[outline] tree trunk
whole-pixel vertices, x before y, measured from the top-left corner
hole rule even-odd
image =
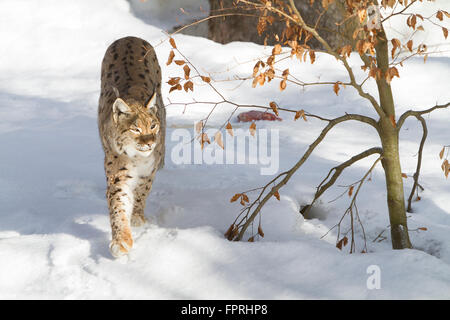
[[[402,174],[400,162],[398,133],[395,122],[395,106],[391,87],[384,77],[389,68],[389,55],[387,39],[383,28],[378,34],[376,47],[377,67],[381,69],[383,78],[376,80],[379,94],[380,105],[385,114],[380,120],[380,124],[379,133],[381,140],[383,151],[383,158],[382,163],[385,173],[386,180],[387,198],[391,229],[391,237],[393,249],[403,249],[412,247],[409,237],[406,213]]]
[[[377,43],[375,47],[376,52],[377,66],[382,71],[383,77],[377,80],[377,85],[379,96],[380,105],[385,114],[379,121],[379,135],[381,140],[383,151],[383,158],[382,163],[385,173],[387,196],[387,200],[391,229],[391,234],[392,248],[397,249],[412,248],[408,233],[402,175],[399,152],[399,145],[398,132],[395,126],[395,106],[391,86],[387,82],[384,77],[389,68],[389,55],[387,39],[383,28],[378,32]],[[341,31],[348,39],[352,39],[353,31],[362,26],[357,17],[346,21],[342,26]],[[343,16],[346,9],[346,5],[344,0],[335,2]],[[359,39],[357,38],[351,42],[354,48]]]
[[[267,23],[267,28],[260,36],[257,31],[257,26],[259,19],[260,11],[249,8],[242,3],[235,6],[232,5],[235,0],[209,0],[210,6],[210,16],[217,15],[235,13],[242,15],[229,16],[216,18],[208,20],[208,38],[214,41],[225,44],[234,41],[243,41],[261,44],[273,45],[279,41],[275,39],[275,34],[281,38],[286,25],[284,21],[276,21],[272,24]],[[331,47],[337,48],[338,46],[343,44],[343,38],[337,36],[337,33],[328,31],[329,30],[337,31],[337,27],[336,23],[341,21],[343,16],[336,10],[336,6],[332,4],[321,19],[318,26],[321,30],[321,34]],[[313,26],[316,24],[319,12],[323,11],[322,2],[317,0],[311,5],[310,0],[295,0],[296,6],[303,14],[306,23]],[[320,45],[317,40],[312,39],[307,43],[314,49],[319,49]]]
[[[390,221],[392,245],[393,249],[397,249],[412,248],[409,237],[407,223],[402,174],[400,163],[398,132],[391,122],[391,120],[386,117],[380,121],[380,135],[383,151],[383,158],[382,163],[385,173],[387,196],[387,201]]]

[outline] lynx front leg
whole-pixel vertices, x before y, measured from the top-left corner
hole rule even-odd
[[[111,254],[115,257],[119,257],[127,254],[133,245],[133,242],[130,225],[130,218],[132,213],[133,203],[133,196],[130,189],[125,181],[120,181],[120,177],[113,177],[109,179],[107,194],[109,206],[111,227],[112,229],[112,240],[110,247]]]
[[[147,222],[144,213],[146,202],[146,200],[151,190],[154,174],[146,177],[145,176],[139,177],[139,181],[134,191],[135,202],[134,204],[133,211],[131,219],[131,224],[133,227],[137,227],[141,226]]]

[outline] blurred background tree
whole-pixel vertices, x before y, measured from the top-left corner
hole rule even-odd
[[[263,33],[259,35],[256,27],[260,19],[259,14],[254,8],[242,3],[235,4],[236,0],[209,0],[210,12],[210,16],[233,13],[238,14],[253,15],[254,17],[243,17],[238,15],[212,19],[208,20],[208,38],[222,44],[234,41],[240,41],[253,42],[259,44],[265,44],[272,45],[279,42],[271,35],[277,35],[281,38],[286,26],[284,20],[266,21],[267,26]],[[322,15],[323,11],[321,1],[317,1],[310,5],[310,0],[295,0],[296,5],[304,14],[306,23],[313,26],[317,25],[317,29],[322,31],[325,39],[331,46],[336,47],[343,40],[337,36],[336,27],[336,23],[342,20],[342,16],[335,4],[330,5],[326,13]],[[309,45],[315,48],[320,48],[319,43],[313,38]]]

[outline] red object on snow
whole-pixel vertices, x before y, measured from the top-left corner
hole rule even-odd
[[[283,120],[272,113],[253,110],[251,111],[240,113],[237,117],[237,118],[239,122],[249,122],[259,120],[276,121],[274,120],[281,121]]]

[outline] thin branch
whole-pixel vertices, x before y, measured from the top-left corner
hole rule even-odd
[[[326,236],[329,232],[335,228],[338,228],[337,241],[337,245],[339,240],[341,232],[340,233],[341,224],[345,216],[349,213],[351,220],[351,229],[352,234],[351,245],[350,253],[353,253],[355,248],[354,235],[354,225],[353,208],[355,208],[357,218],[359,222],[362,229],[364,241],[364,249],[367,253],[367,248],[365,232],[362,223],[360,219],[358,210],[356,204],[356,200],[359,193],[364,183],[367,178],[372,172],[378,163],[380,161],[384,158],[381,154],[366,173],[360,180],[358,187],[352,198],[351,202],[349,206],[337,224],[327,231],[322,237],[322,238]]]
[[[450,102],[447,103],[442,105],[435,105],[435,106],[425,110],[419,111],[410,110],[403,113],[400,117],[397,123],[397,130],[400,130],[404,122],[408,117],[413,116],[422,116],[422,115],[430,113],[438,109],[444,109],[450,106]]]
[[[374,147],[358,154],[354,156],[348,160],[337,166],[331,169],[325,179],[320,183],[314,196],[314,198],[310,205],[305,207],[306,208],[302,214],[307,214],[307,213],[321,195],[329,188],[333,185],[344,170],[345,169],[360,160],[368,157],[376,153],[381,155],[383,151],[382,148]],[[334,171],[334,173],[330,179],[330,174]]]
[[[411,213],[412,211],[412,199],[416,190],[419,185],[418,180],[419,182],[419,178],[422,160],[423,150],[424,146],[428,133],[428,131],[425,119],[420,115],[416,115],[416,117],[421,123],[423,129],[423,133],[418,152],[418,157],[416,171],[413,176],[414,182],[410,195],[408,199],[408,203],[407,212]]]
[[[418,1],[416,0],[411,0],[413,1],[406,6],[400,11],[393,13],[387,17],[382,20],[381,23],[383,23],[394,16],[398,15],[402,15],[405,11],[415,3]],[[395,11],[395,7],[394,10],[392,11]]]

